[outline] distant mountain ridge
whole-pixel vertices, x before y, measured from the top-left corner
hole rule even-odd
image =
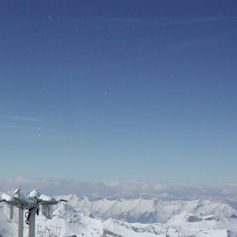
[[[112,218],[132,223],[134,222],[145,223],[163,223],[168,221],[172,216],[177,215],[181,213],[193,213],[198,216],[205,216],[212,215],[216,217],[214,218],[220,219],[224,216],[229,217],[236,215],[237,211],[233,209],[230,205],[223,201],[206,200],[176,201],[166,201],[155,199],[145,199],[141,198],[137,199],[117,199],[111,200],[107,199],[89,200],[88,197],[75,195],[58,196],[58,198],[65,198],[71,206],[77,210],[93,218],[101,219],[105,220],[109,218]]]

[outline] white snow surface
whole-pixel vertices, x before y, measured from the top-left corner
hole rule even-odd
[[[45,201],[54,201],[55,199],[54,198],[44,194],[40,195],[39,199]]]
[[[202,237],[206,236],[221,237],[233,237],[237,236],[237,211],[233,209],[227,204],[221,201],[202,200],[182,201],[168,201],[137,199],[125,199],[111,200],[103,199],[91,201],[86,197],[80,197],[76,195],[59,196],[55,199],[63,198],[69,201],[65,204],[61,203],[55,206],[52,219],[46,219],[43,215],[36,216],[36,237],[42,237],[46,236],[57,237],[116,237],[153,237],[157,236],[168,237],[187,237],[193,236]],[[15,214],[13,220],[9,220],[5,215],[4,209],[8,209],[6,205],[2,203],[0,205],[0,237],[17,237],[17,209],[14,210]],[[27,237],[28,226],[24,225],[25,235]],[[144,223],[139,223],[131,220],[140,220]]]

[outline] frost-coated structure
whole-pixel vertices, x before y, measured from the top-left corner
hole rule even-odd
[[[25,223],[29,225],[29,237],[35,237],[35,215],[40,213],[39,212],[40,206],[41,206],[42,213],[46,218],[50,219],[52,218],[51,209],[52,206],[63,200],[58,201],[54,198],[46,195],[41,195],[35,190],[34,190],[29,194],[29,198],[23,197],[25,196],[20,193],[20,189],[18,188],[12,193],[14,194],[9,194],[3,193],[0,202],[5,202],[9,206],[10,212],[9,218],[12,219],[13,217],[13,208],[14,206],[18,208],[19,212],[18,231],[18,237],[23,237],[24,218],[23,213],[24,215],[24,210],[26,210],[25,215],[25,219],[26,217]]]

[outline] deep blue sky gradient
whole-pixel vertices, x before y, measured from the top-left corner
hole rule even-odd
[[[162,182],[219,182],[236,181],[237,109],[237,79],[237,43],[237,1],[144,1],[111,1],[15,1],[9,2],[5,1],[1,4],[0,29],[0,139],[1,177],[24,175],[35,177],[48,177],[90,180],[99,179],[151,181]]]

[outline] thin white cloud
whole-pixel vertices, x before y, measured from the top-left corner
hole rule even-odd
[[[39,132],[41,132],[54,133],[58,131],[56,130],[50,129],[39,127],[24,126],[18,125],[1,124],[0,124],[0,128],[18,129],[22,129],[31,130]]]
[[[35,117],[23,116],[15,115],[13,116],[0,116],[1,119],[14,120],[22,121],[26,121],[30,122],[30,121],[34,122],[41,121],[43,120]]]
[[[177,48],[177,50],[182,50],[190,48],[198,47],[199,46],[208,44],[218,41],[222,40],[221,38],[217,38],[215,39],[203,39],[205,40],[200,39],[196,39],[184,42],[180,44]]]
[[[155,18],[151,19],[147,18],[102,18],[88,19],[84,19],[84,21],[89,22],[94,22],[93,25],[96,29],[100,30],[112,28],[116,27],[123,28],[131,27],[136,26],[140,27],[141,26],[145,27],[152,26],[152,27],[165,26],[185,25],[202,24],[206,24],[213,23],[217,24],[221,22],[233,22],[237,21],[237,17],[232,16],[234,17],[212,17],[180,18]]]
[[[143,21],[143,19],[137,18],[99,18],[99,20],[103,21],[107,21],[112,22],[110,21],[115,22],[119,22],[132,23],[134,22],[135,23]]]
[[[222,34],[216,37],[203,39],[193,39],[179,44],[177,48],[177,50],[182,50],[190,48],[192,48],[196,47],[213,43],[218,42],[219,42],[230,39],[235,39],[237,36],[237,32],[235,31],[225,31],[227,32],[222,32]]]
[[[124,23],[140,23],[156,24],[179,25],[192,24],[203,23],[207,23],[225,21],[236,21],[237,19],[237,17],[233,16],[231,17],[206,17],[186,18],[158,18],[151,19],[147,18],[104,18],[100,18],[100,20],[105,22]]]
[[[188,24],[205,23],[217,22],[224,21],[236,21],[237,19],[237,17],[202,17],[198,18],[186,18],[180,19],[182,18],[172,19],[173,20],[168,19],[162,22],[165,24],[172,24],[183,25]]]
[[[17,178],[0,179],[0,191],[11,191],[18,187],[22,188],[23,192],[29,192],[36,188],[39,191],[49,193],[50,195],[71,194],[85,195],[92,198],[98,198],[102,197],[109,198],[136,198],[140,197],[147,198],[157,198],[165,200],[194,199],[202,198],[205,199],[232,199],[237,197],[237,185],[235,184],[202,184],[162,183],[123,182],[103,181],[84,181],[52,179],[29,178],[23,177],[15,177]]]
[[[221,16],[212,16],[207,17],[202,17],[184,18],[180,17],[172,18],[131,18],[122,17],[114,18],[113,17],[107,18],[80,18],[70,17],[66,18],[54,17],[49,20],[68,22],[89,23],[93,23],[96,27],[101,24],[108,23],[117,23],[132,24],[143,23],[151,25],[152,24],[165,24],[169,25],[178,24],[182,25],[185,24],[207,23],[215,22],[228,21],[236,21],[237,17],[235,16],[229,16],[225,17]]]

